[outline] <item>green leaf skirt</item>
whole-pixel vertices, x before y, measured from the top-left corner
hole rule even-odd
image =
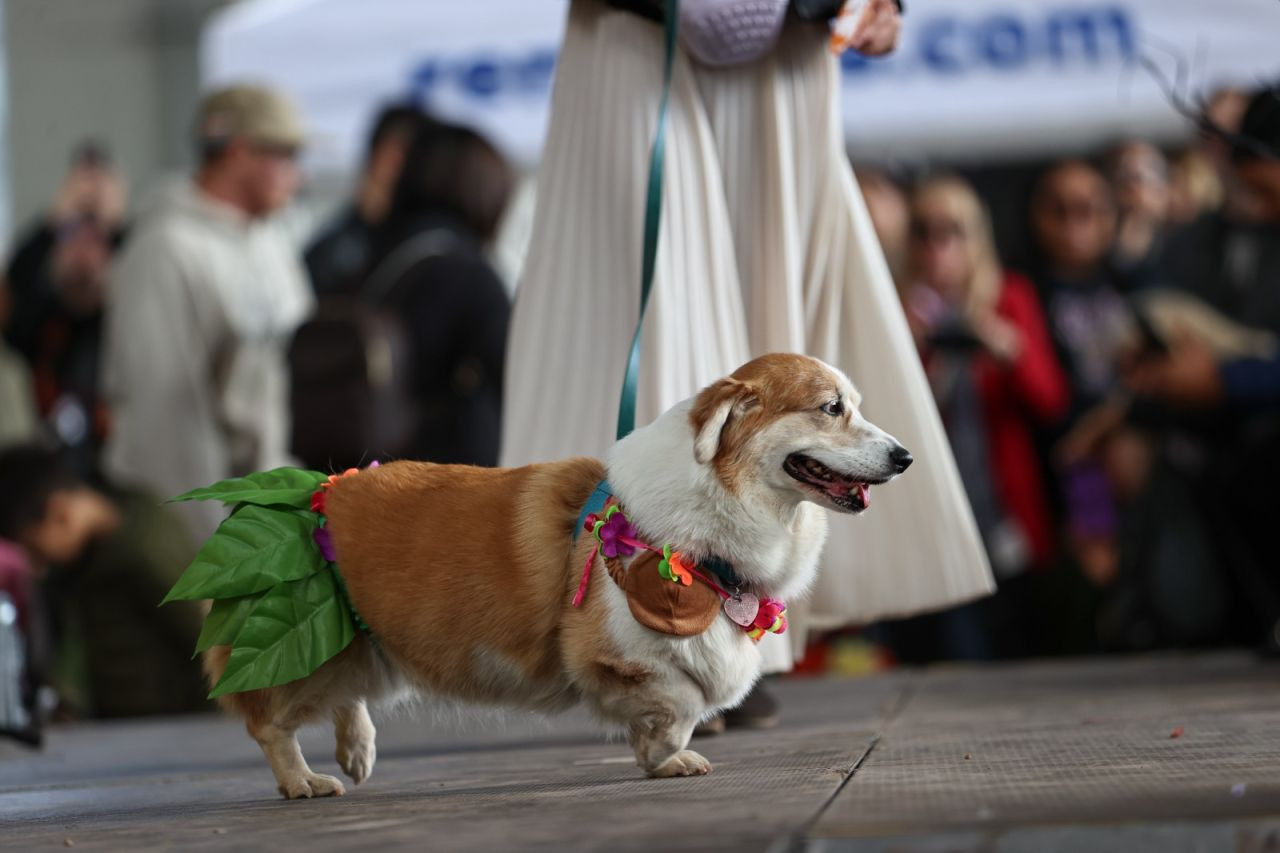
[[[333,557],[323,514],[325,490],[336,477],[294,468],[279,468],[193,490],[172,500],[217,500],[234,507],[231,514],[207,541],[163,601],[213,599],[213,603],[197,642],[196,654],[218,645],[231,646],[229,661],[209,697],[281,685],[308,676],[350,644],[358,628],[368,631],[352,606]]]

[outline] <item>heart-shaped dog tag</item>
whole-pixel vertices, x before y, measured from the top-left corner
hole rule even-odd
[[[759,600],[754,594],[747,592],[727,597],[723,604],[726,615],[735,623],[745,628],[752,626],[760,608]]]

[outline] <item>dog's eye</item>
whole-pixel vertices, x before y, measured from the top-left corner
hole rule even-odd
[[[844,406],[841,400],[837,398],[823,405],[820,409],[826,414],[832,416],[841,416],[844,412]]]

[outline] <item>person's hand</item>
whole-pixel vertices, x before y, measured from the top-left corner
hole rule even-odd
[[[992,313],[979,318],[975,318],[972,324],[974,332],[988,351],[997,359],[1006,364],[1010,364],[1017,360],[1023,349],[1022,335],[1016,326],[996,314]]]
[[[1128,411],[1127,402],[1120,398],[1112,398],[1090,409],[1078,418],[1067,433],[1057,442],[1052,453],[1054,463],[1060,468],[1067,468],[1081,463],[1096,456],[1104,442],[1124,424]]]
[[[1167,355],[1145,359],[1134,367],[1125,380],[1136,393],[1156,398],[1174,405],[1190,407],[1204,407],[1216,405],[1222,399],[1223,391],[1220,367],[1217,359],[1203,340],[1185,331],[1176,336]]]
[[[847,46],[867,56],[883,56],[893,51],[897,47],[901,26],[901,17],[896,3],[892,0],[867,0],[867,4],[847,42]]]
[[[903,308],[910,329],[917,348],[923,348],[929,336],[947,311],[945,303],[935,290],[922,285],[916,285],[907,289],[902,295]]]

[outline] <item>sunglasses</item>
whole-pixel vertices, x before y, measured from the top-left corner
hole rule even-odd
[[[256,142],[251,146],[255,152],[263,156],[281,160],[295,161],[298,157],[299,153],[299,149],[295,146]]]
[[[1055,219],[1062,221],[1085,222],[1094,220],[1109,212],[1109,207],[1104,203],[1097,200],[1059,198],[1048,198],[1044,204],[1044,208]]]
[[[959,223],[952,221],[940,221],[914,220],[910,226],[910,236],[915,241],[928,244],[933,243],[945,243],[954,240],[960,240],[966,237],[965,231]]]

